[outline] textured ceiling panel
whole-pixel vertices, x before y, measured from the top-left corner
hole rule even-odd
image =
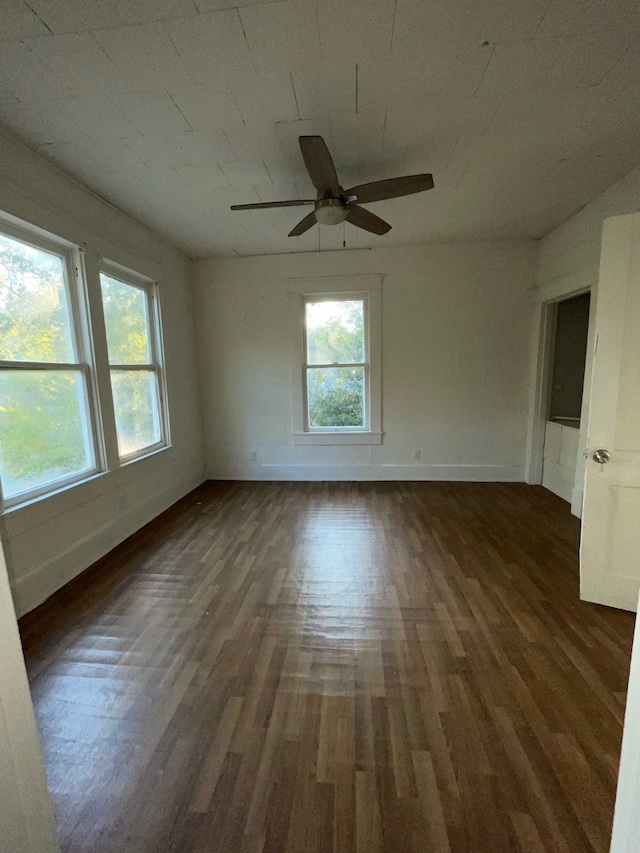
[[[347,247],[394,245],[467,238],[539,237],[636,165],[640,159],[640,3],[629,0],[236,0],[0,0],[0,122],[127,212],[157,229],[193,257],[299,251]],[[426,170],[434,174],[435,190],[370,206],[394,227],[382,238],[349,226],[317,227],[296,239],[285,236],[306,212],[304,208],[231,212],[229,204],[309,197],[313,192],[297,142],[300,134],[321,134],[330,146],[343,186]]]

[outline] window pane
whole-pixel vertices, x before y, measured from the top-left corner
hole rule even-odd
[[[128,371],[112,370],[111,378],[119,451],[121,456],[126,456],[158,443],[161,439],[155,372],[149,371]]]
[[[90,470],[94,467],[83,378],[80,371],[4,370],[0,372],[0,474],[5,497],[10,498],[20,493]]]
[[[364,368],[307,368],[308,427],[317,427],[364,426]]]
[[[101,273],[101,281],[109,360],[110,364],[147,364],[151,362],[149,339],[148,304],[145,291]]]
[[[71,363],[76,361],[73,352],[70,318],[64,279],[63,260],[58,256],[0,234],[0,359],[9,360]]]
[[[307,364],[335,364],[364,362],[364,324],[362,300],[343,300],[339,301],[306,302]]]

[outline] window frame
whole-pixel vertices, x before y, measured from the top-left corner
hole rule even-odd
[[[121,466],[145,457],[170,446],[169,424],[161,314],[158,282],[104,259],[99,262],[99,277],[103,274],[124,284],[142,290],[145,294],[148,320],[149,350],[152,362],[129,364],[110,364],[107,345],[107,368],[110,380],[113,371],[140,371],[155,374],[156,402],[160,436],[159,441],[127,454],[120,454],[118,449],[118,459]],[[115,403],[113,395],[113,388],[110,381],[111,400],[114,407],[114,428],[117,441],[117,424],[115,420]],[[99,280],[100,292],[100,303],[104,320],[101,280]]]
[[[19,492],[9,497],[4,494],[0,474],[0,507],[5,511],[54,493],[69,486],[85,481],[104,470],[104,447],[99,417],[94,355],[88,322],[86,282],[80,274],[81,267],[78,248],[61,239],[57,242],[28,229],[0,219],[0,233],[7,237],[60,258],[62,262],[63,282],[67,304],[74,362],[57,362],[0,360],[0,370],[43,371],[65,370],[79,372],[83,382],[86,429],[92,466],[76,473],[56,479],[46,484]]]
[[[382,440],[381,413],[381,327],[380,319],[381,279],[377,277],[353,277],[341,278],[303,280],[291,286],[290,294],[293,298],[292,395],[292,436],[295,445],[381,444]],[[354,366],[364,366],[364,426],[311,427],[308,422],[307,372],[309,368],[318,368],[326,365],[308,365],[307,360],[306,305],[311,302],[332,301],[355,301],[363,301],[364,341],[364,361]],[[353,365],[339,364],[328,367],[348,367]]]

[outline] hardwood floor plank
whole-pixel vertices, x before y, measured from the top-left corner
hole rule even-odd
[[[433,483],[219,483],[202,485],[21,621],[21,633],[64,853],[209,853],[213,850],[274,853],[607,853],[611,825],[634,616],[578,601],[578,525],[564,502],[542,488],[515,484]]]
[[[228,701],[219,723],[211,748],[198,778],[194,795],[190,808],[192,812],[200,813],[207,812],[217,784],[224,761],[227,754],[234,729],[244,701],[242,697],[233,696]]]
[[[440,795],[431,757],[427,751],[414,751],[412,756],[417,785],[418,795],[422,804],[424,814],[429,815],[427,848],[434,853],[451,853],[447,829]]]

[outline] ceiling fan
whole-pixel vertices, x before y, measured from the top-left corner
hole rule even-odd
[[[383,235],[391,229],[391,225],[358,205],[402,196],[432,189],[434,185],[432,174],[424,174],[400,177],[362,184],[346,190],[340,185],[332,158],[323,137],[315,136],[299,136],[299,143],[309,176],[317,191],[317,199],[294,200],[238,205],[231,206],[231,210],[248,210],[307,205],[314,204],[314,210],[302,219],[287,236],[300,236],[316,224],[337,225],[345,221],[377,235]]]

